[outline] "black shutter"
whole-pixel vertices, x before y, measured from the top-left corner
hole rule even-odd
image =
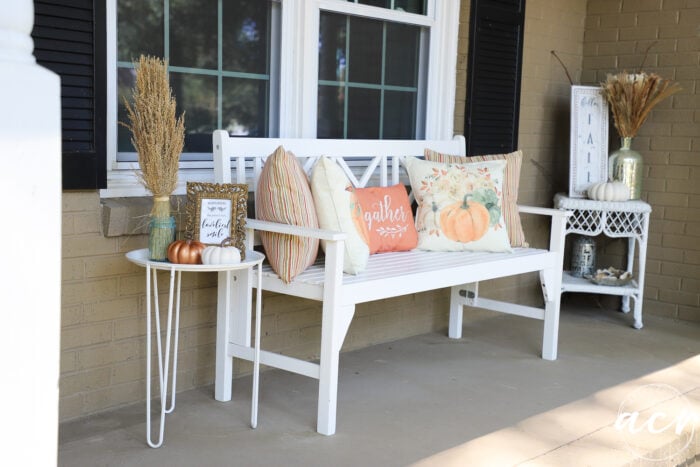
[[[38,63],[60,75],[61,79],[62,147],[63,158],[62,171],[64,189],[87,189],[106,188],[106,71],[105,0],[34,0],[35,22],[32,34],[34,41],[34,54]]]
[[[471,10],[465,126],[465,136],[467,143],[467,154],[487,154],[512,152],[517,149],[521,75],[525,0],[472,0]]]

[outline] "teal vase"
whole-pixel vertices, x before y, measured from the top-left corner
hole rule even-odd
[[[637,200],[641,198],[642,181],[643,173],[643,160],[641,154],[631,148],[632,137],[623,137],[621,147],[609,155],[609,179],[615,181],[619,181],[627,185],[630,191],[630,200]]]
[[[149,259],[156,261],[167,261],[167,250],[170,243],[174,241],[176,230],[176,221],[172,215],[167,217],[156,217],[152,218],[149,224]]]

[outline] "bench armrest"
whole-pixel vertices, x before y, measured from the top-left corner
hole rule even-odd
[[[563,263],[566,231],[568,220],[573,213],[572,211],[558,209],[529,206],[519,206],[518,207],[520,213],[525,213],[539,215],[551,216],[551,225],[549,247],[549,251],[556,253],[558,257],[557,261],[559,268],[563,268]],[[561,282],[561,276],[558,281]],[[560,287],[557,284],[555,288]]]
[[[293,235],[319,239],[319,240],[336,241],[346,240],[347,234],[340,232],[322,229],[304,227],[254,219],[246,219],[246,226],[247,229]]]
[[[347,237],[346,233],[322,229],[310,228],[253,219],[246,219],[246,228],[247,232],[246,237],[247,247],[252,249],[254,241],[255,231],[264,231],[318,239],[326,242],[324,268],[324,294],[328,293],[331,297],[342,282],[344,254],[344,242]]]
[[[557,209],[522,205],[518,205],[518,209],[520,213],[524,213],[540,215],[556,216],[560,216],[569,217],[573,212],[564,210]]]

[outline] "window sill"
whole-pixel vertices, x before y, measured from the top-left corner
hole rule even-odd
[[[148,224],[153,203],[151,195],[142,197],[103,198],[100,202],[101,212],[102,232],[105,237],[114,237],[130,235],[139,235],[148,233]],[[175,217],[178,232],[183,231],[186,220],[185,210],[186,196],[171,196],[171,213]]]

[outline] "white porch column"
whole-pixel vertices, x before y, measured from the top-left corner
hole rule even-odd
[[[58,76],[35,63],[31,33],[34,17],[33,2],[29,0],[4,1],[0,18],[0,107],[0,199],[3,209],[0,241],[5,247],[0,264],[3,271],[0,280],[0,369],[3,381],[0,391],[0,411],[4,426],[2,458],[28,465],[56,465],[57,458],[59,357],[60,353],[61,273],[61,159],[60,81]]]

